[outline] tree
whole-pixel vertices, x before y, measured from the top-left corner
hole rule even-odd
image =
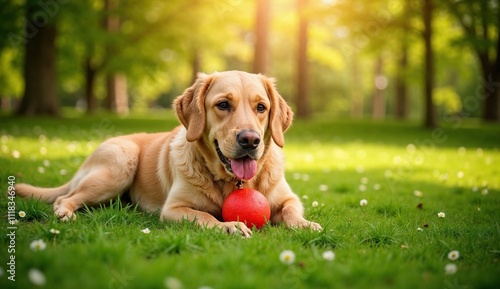
[[[362,90],[358,88],[350,90],[351,98],[351,114],[350,112],[352,118],[363,118],[363,107],[364,107]],[[359,61],[359,57],[358,53],[352,53],[351,56],[350,66],[351,74],[351,83],[357,84],[362,83],[361,76]]]
[[[87,107],[86,109],[88,114],[94,113],[98,109],[98,105],[95,93],[95,85],[97,70],[95,66],[93,65],[91,56],[87,56],[84,61],[85,81],[85,88],[84,90]]]
[[[268,58],[268,40],[269,20],[270,0],[256,0],[257,3],[256,8],[255,33],[254,46],[254,51],[253,72],[265,74],[267,72]]]
[[[38,1],[26,1],[26,31],[25,50],[24,73],[25,85],[24,94],[16,113],[18,115],[34,116],[35,115],[48,115],[55,116],[59,115],[59,107],[56,92],[56,33],[57,35],[55,14],[51,15],[40,7]]]
[[[124,114],[128,113],[128,106],[127,83],[125,75],[112,71],[108,71],[106,78],[106,94],[105,109],[116,112],[120,114]],[[105,12],[106,10],[105,27],[110,34],[118,33],[120,28],[120,21],[118,13],[119,0],[105,0]],[[114,43],[109,43],[107,49],[107,57],[112,57],[111,55],[116,54],[116,49]]]
[[[434,77],[434,65],[432,43],[432,23],[433,5],[432,0],[424,0],[422,10],[424,29],[422,36],[424,41],[424,59],[424,102],[425,106],[424,113],[424,127],[429,128],[433,128],[437,126],[437,122],[434,104],[433,101]]]
[[[383,59],[380,55],[375,62],[375,69],[374,86],[375,86],[372,105],[372,115],[373,119],[381,119],[385,118],[386,103],[384,90],[386,89],[387,85],[387,81],[383,73]]]
[[[464,37],[458,41],[471,47],[477,56],[482,74],[480,81],[481,91],[475,95],[480,100],[484,100],[483,105],[483,119],[486,121],[500,121],[500,1],[474,0],[464,0],[460,1],[445,1],[446,5],[450,12],[460,24],[464,33]]]
[[[408,112],[408,100],[407,85],[406,74],[408,67],[408,35],[410,31],[409,26],[409,11],[410,9],[409,0],[403,0],[403,8],[401,28],[402,30],[402,34],[400,46],[400,54],[397,65],[398,69],[396,76],[395,92],[394,96],[394,114],[397,119],[406,119]]]
[[[306,118],[310,116],[309,98],[308,91],[308,60],[307,56],[308,38],[308,14],[307,16],[308,9],[307,0],[297,0],[297,11],[299,15],[298,34],[297,66],[297,91],[296,95],[297,117],[302,118]]]

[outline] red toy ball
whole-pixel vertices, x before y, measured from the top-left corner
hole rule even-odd
[[[222,216],[224,221],[239,221],[245,223],[248,228],[252,228],[254,226],[259,230],[270,218],[271,213],[269,204],[266,198],[259,192],[250,188],[242,188],[231,192],[225,200],[222,206]]]

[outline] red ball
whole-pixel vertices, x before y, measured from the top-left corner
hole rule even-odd
[[[250,188],[241,188],[230,193],[223,203],[222,208],[222,216],[224,221],[239,221],[245,223],[248,228],[252,228],[254,226],[259,230],[270,218],[271,213],[269,204],[266,198],[259,192]]]

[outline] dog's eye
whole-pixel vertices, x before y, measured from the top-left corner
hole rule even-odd
[[[264,104],[260,103],[257,105],[257,112],[262,113],[264,113],[266,110],[266,106]]]
[[[230,109],[230,105],[228,101],[221,101],[217,103],[217,108],[221,110],[228,110]]]

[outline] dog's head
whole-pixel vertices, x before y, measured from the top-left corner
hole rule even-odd
[[[221,165],[225,167],[226,171],[241,179],[251,179],[257,171],[257,161],[263,156],[266,149],[272,141],[282,148],[284,144],[284,133],[291,124],[293,116],[292,111],[275,89],[273,80],[262,75],[235,71],[228,71],[209,75],[199,74],[196,82],[174,101],[174,107],[181,122],[187,129],[186,139],[191,142],[202,139],[218,156]]]

